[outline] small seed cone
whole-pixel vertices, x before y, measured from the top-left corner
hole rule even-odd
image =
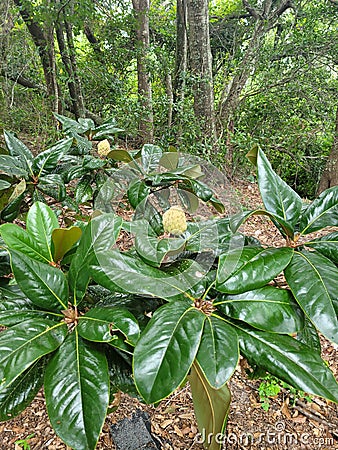
[[[163,219],[163,227],[165,232],[175,235],[180,235],[185,232],[187,228],[187,224],[185,214],[183,210],[180,206],[173,206],[163,214],[162,221]]]

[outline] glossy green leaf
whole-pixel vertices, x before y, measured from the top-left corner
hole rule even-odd
[[[7,223],[0,226],[0,232],[1,236],[9,249],[13,250],[17,250],[23,253],[27,256],[38,261],[48,263],[50,259],[45,256],[45,252],[46,253],[36,240],[23,228],[15,224]]]
[[[15,185],[14,189],[9,199],[8,200],[9,203],[15,200],[19,197],[23,195],[26,190],[26,182],[23,178],[19,183]]]
[[[6,180],[0,179],[0,190],[5,190],[11,187],[11,183],[7,182]]]
[[[112,213],[108,214],[103,214],[91,220],[83,233],[76,252],[71,263],[68,275],[69,284],[74,298],[74,304],[80,301],[85,294],[89,280],[91,275],[89,269],[90,264],[95,262],[96,253],[111,248],[115,243],[121,229],[123,221],[120,217]]]
[[[231,398],[231,394],[227,385],[219,389],[212,388],[208,382],[198,363],[194,363],[192,367],[191,372],[188,378],[189,379],[193,400],[194,410],[200,433],[200,442],[203,442],[204,447],[209,450],[219,450],[221,446],[220,439],[215,438],[222,436],[224,431],[230,408]]]
[[[110,119],[110,120],[97,127],[93,130],[93,136],[94,134],[96,140],[100,138],[106,137],[125,131],[122,129],[117,127],[115,119]]]
[[[288,235],[293,237],[294,232],[294,228],[299,218],[302,206],[302,201],[298,194],[279,177],[272,168],[270,163],[261,149],[255,146],[248,154],[248,157],[257,167],[258,184],[264,205],[267,211],[268,211],[279,217],[288,224]]]
[[[39,182],[37,188],[47,195],[54,198],[59,201],[63,201],[66,196],[66,188],[65,183],[60,174],[50,174],[44,175],[39,178]]]
[[[235,233],[246,220],[255,215],[263,215],[267,216],[278,226],[283,230],[284,234],[287,235],[289,227],[288,223],[280,217],[272,213],[262,209],[256,209],[258,210],[243,211],[234,215],[230,217],[230,224],[232,232]]]
[[[208,202],[208,204],[209,204],[215,208],[217,212],[221,213],[219,214],[224,214],[225,212],[225,206],[218,198],[213,195]]]
[[[12,326],[29,319],[38,318],[46,318],[51,319],[51,313],[37,309],[33,302],[26,298],[19,297],[17,298],[5,298],[1,299],[0,304],[0,325],[8,327]],[[62,317],[60,314],[59,321]],[[59,316],[55,315],[55,319]]]
[[[136,208],[150,193],[150,187],[146,185],[145,181],[138,179],[130,183],[127,193],[130,204],[133,208]]]
[[[26,168],[21,164],[20,163],[16,157],[8,155],[0,155],[0,163],[1,171],[7,174],[7,175],[21,178],[22,177],[28,177],[28,172]]]
[[[19,159],[22,164],[23,162],[28,173],[33,161],[33,155],[26,145],[22,141],[17,138],[10,132],[4,131],[4,134],[6,145],[11,156],[16,157],[17,161]]]
[[[213,191],[204,183],[198,180],[192,179],[184,179],[183,183],[180,186],[180,188],[188,191],[193,193],[194,194],[203,201],[206,202],[210,201],[213,196]]]
[[[140,257],[145,261],[152,266],[156,267],[160,267],[165,260],[171,256],[176,255],[182,251],[183,251],[186,240],[182,238],[164,238],[160,239],[156,236],[152,236],[146,233],[149,226],[146,227],[140,232],[136,234],[135,241],[135,248]]]
[[[308,317],[319,331],[332,341],[338,344],[338,321],[337,317],[338,311],[338,293],[337,289],[338,271],[337,267],[329,260],[319,253],[305,250],[301,252],[295,252],[290,264],[285,270],[285,277],[290,287],[295,298]]]
[[[49,172],[53,170],[56,166],[60,159],[69,151],[71,147],[73,142],[73,138],[68,138],[60,141],[50,148],[40,153],[34,158],[33,167],[34,172],[38,177],[44,172]]]
[[[176,169],[178,165],[179,161],[179,153],[175,151],[173,152],[164,152],[161,157],[159,161],[159,165],[170,171]]]
[[[114,339],[115,332],[121,332],[130,344],[135,345],[139,337],[140,332],[138,324],[134,316],[126,309],[118,307],[95,307],[90,310],[83,316],[79,317],[78,330],[79,334],[84,338],[91,341],[100,342],[108,342]]]
[[[217,281],[216,288],[219,292],[238,294],[250,290],[257,289],[265,285],[283,271],[290,261],[293,254],[293,249],[289,248],[271,248],[261,249],[244,247],[243,249],[235,249],[230,251],[226,254],[220,255],[217,276]]]
[[[253,363],[259,366],[298,389],[311,394],[317,395],[338,403],[338,385],[331,371],[317,352],[288,335],[281,335],[253,330],[243,326],[236,325],[236,330],[240,340],[240,346],[243,353],[248,359],[251,364]]]
[[[166,299],[185,293],[187,289],[195,284],[199,281],[199,276],[203,277],[202,273],[198,272],[202,269],[194,262],[184,271],[180,274],[176,274],[171,276],[160,270],[147,264],[141,258],[133,257],[114,250],[110,251],[105,251],[97,254],[99,265],[95,265],[91,267],[92,275],[93,279],[99,284],[114,292],[126,292],[141,295],[154,296]]]
[[[107,351],[107,355],[109,371],[110,383],[110,393],[112,394],[121,391],[128,394],[132,395],[134,397],[139,397],[133,378],[132,371],[132,363],[128,364],[125,357],[123,357],[111,347]]]
[[[220,310],[226,315],[232,318],[244,321],[256,328],[266,331],[289,334],[301,331],[304,327],[304,317],[302,313],[290,292],[285,289],[279,289],[272,286],[267,286],[254,290],[245,292],[241,294],[224,296],[222,299],[216,299],[215,303]]]
[[[99,169],[105,165],[105,161],[99,158],[96,158],[91,155],[85,155],[83,158],[82,165],[84,168],[91,170]]]
[[[31,402],[33,400],[40,389],[43,383],[44,372],[46,363],[46,358],[41,358],[34,363],[25,371],[20,375],[6,388],[0,390],[0,421],[5,421],[10,420],[22,412]]]
[[[53,114],[60,123],[62,126],[63,131],[68,132],[66,131],[72,130],[78,133],[84,133],[87,129],[87,127],[76,121],[60,114],[53,112]]]
[[[156,311],[140,338],[135,348],[133,366],[135,383],[138,390],[147,403],[156,403],[171,394],[184,380],[194,360],[199,346],[204,322],[206,316],[186,301],[167,304]]]
[[[315,327],[310,320],[306,318],[305,321],[305,325],[303,329],[299,332],[297,333],[296,338],[298,340],[309,347],[315,352],[319,355],[321,355],[321,344],[319,336],[317,331]]]
[[[306,242],[306,246],[313,248],[338,265],[338,232],[334,232],[323,236]]]
[[[128,163],[132,161],[133,161],[133,159],[129,152],[125,150],[119,149],[117,150],[113,150],[108,153],[107,157],[112,159],[116,161],[120,161]]]
[[[80,450],[94,450],[105,420],[109,399],[109,381],[107,361],[105,355],[80,337],[76,329],[65,340],[61,346],[51,359],[46,369],[44,386],[48,415],[55,432],[66,444],[72,448]]]
[[[75,189],[75,200],[77,204],[85,203],[93,197],[93,189],[91,185],[92,180],[91,176],[85,175],[79,180],[79,181]]]
[[[82,233],[81,227],[73,226],[69,228],[60,228],[54,229],[52,233],[53,253],[53,257],[54,261],[60,261],[63,257],[81,237]]]
[[[190,212],[188,213],[193,213],[198,209],[199,205],[199,200],[197,196],[191,192],[180,189],[177,189],[177,194],[184,209],[188,211]],[[169,209],[170,205],[166,208]]]
[[[35,202],[29,210],[27,215],[26,226],[27,231],[35,241],[40,250],[40,252],[47,260],[51,262],[53,261],[52,244],[52,233],[54,229],[59,228],[58,220],[53,210],[45,204],[41,202]]]
[[[32,364],[42,356],[52,352],[58,348],[64,340],[67,333],[67,327],[65,323],[58,323],[45,319],[34,318],[20,323],[0,333],[0,391],[7,388],[10,384]]]
[[[0,214],[1,219],[6,222],[10,222],[17,218],[19,214],[22,201],[24,197],[24,194],[21,194],[21,195],[17,197],[6,205],[3,209]]]
[[[200,368],[211,387],[215,389],[218,389],[225,385],[235,370],[239,359],[239,347],[237,335],[235,329],[230,325],[220,318],[215,316],[211,316],[206,318],[200,345],[196,358]]]
[[[146,173],[148,173],[156,169],[157,169],[158,165],[163,153],[160,147],[157,146],[152,144],[145,144],[142,149],[141,152],[141,158],[143,169],[144,169]]]
[[[319,230],[328,226],[338,226],[338,186],[335,186],[322,192],[303,212],[299,223],[300,234],[307,234]]]
[[[20,252],[12,250],[10,252],[12,269],[17,283],[24,294],[36,305],[47,310],[67,309],[68,301],[68,286],[66,278],[61,270],[32,259]]]

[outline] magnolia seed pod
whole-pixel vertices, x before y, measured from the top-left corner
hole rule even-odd
[[[163,224],[164,232],[169,233],[175,235],[180,235],[185,232],[187,228],[187,224],[185,214],[183,210],[180,206],[173,206],[164,213],[162,218]]]

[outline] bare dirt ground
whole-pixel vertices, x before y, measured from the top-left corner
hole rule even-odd
[[[261,450],[282,450],[286,449],[299,450],[331,450],[338,449],[338,405],[313,396],[310,403],[284,388],[274,397],[269,399],[270,405],[268,411],[263,411],[258,390],[261,381],[251,379],[247,376],[245,360],[241,360],[229,384],[232,395],[232,403],[228,421],[226,434],[222,438],[224,450],[248,449]],[[111,425],[126,417],[130,417],[138,407],[150,413],[153,434],[160,438],[163,449],[182,450],[199,450],[203,449],[198,432],[193,410],[191,395],[188,384],[156,407],[144,405],[122,393],[120,400],[120,406],[116,412],[108,415],[97,447],[98,450],[115,449],[109,430]],[[62,449],[70,450],[54,433],[47,416],[43,394],[41,391],[38,396],[24,412],[16,418],[0,424],[0,450],[19,450],[24,447],[17,442],[24,438],[32,450],[51,450]],[[282,241],[269,221],[264,218],[256,216],[247,223],[244,231],[260,239],[265,245],[281,245]],[[235,183],[234,187],[241,199],[243,206],[249,208],[261,206],[256,185],[249,183]],[[338,346],[333,345],[322,339],[323,349],[322,355],[336,376],[338,376]]]

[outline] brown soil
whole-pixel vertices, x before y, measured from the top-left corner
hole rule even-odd
[[[223,449],[232,449],[281,450],[285,449],[302,450],[331,450],[338,449],[338,405],[316,397],[309,404],[305,399],[299,398],[286,389],[282,389],[278,395],[269,399],[270,406],[267,412],[263,410],[258,391],[260,381],[252,380],[247,376],[245,360],[242,359],[229,383],[232,394],[232,401],[227,428],[227,432],[223,439]],[[159,437],[163,444],[162,448],[175,450],[204,449],[198,441],[198,431],[193,412],[191,393],[188,384],[156,407],[147,406],[123,394],[117,401],[120,405],[116,412],[108,415],[97,447],[98,450],[115,450],[109,431],[110,425],[125,417],[130,417],[138,407],[145,410],[150,414],[153,433]],[[0,424],[0,450],[19,450],[24,447],[15,442],[25,438],[33,450],[44,450],[69,449],[54,433],[47,416],[43,394],[41,391],[30,406],[18,417]],[[245,226],[245,231],[260,239],[264,244],[281,245],[282,241],[269,221],[264,218],[255,216]],[[235,183],[235,188],[241,198],[244,205],[249,208],[260,206],[260,199],[256,186],[252,184]],[[322,339],[323,350],[322,355],[336,376],[338,375],[338,346],[333,345]]]

